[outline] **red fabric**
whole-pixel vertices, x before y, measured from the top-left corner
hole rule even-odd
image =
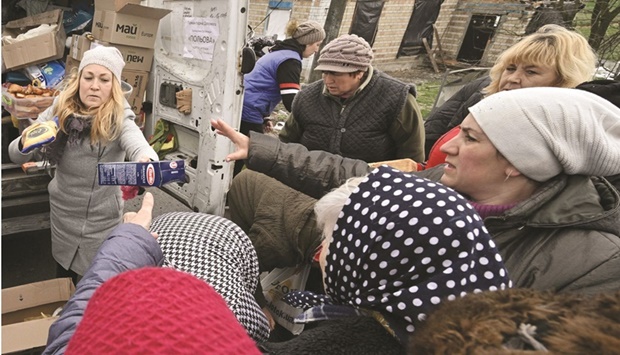
[[[456,136],[457,136],[460,131],[460,125],[452,129],[439,138],[435,143],[431,149],[428,159],[425,165],[424,170],[444,163],[447,155],[440,151],[440,147],[444,144],[449,141]]]
[[[140,187],[136,186],[122,185],[124,186],[121,186],[122,195],[122,199],[125,201],[135,198],[138,194],[139,192],[139,188]]]
[[[299,90],[301,88],[300,84],[296,83],[281,83],[279,86],[281,90],[286,89],[295,89]]]
[[[89,302],[82,320],[69,343],[66,354],[261,354],[255,344],[227,306],[224,300],[211,286],[191,275],[168,268],[144,268],[125,272],[103,283],[96,291]]]
[[[320,260],[320,254],[323,248],[323,246],[321,243],[316,249],[313,257],[313,261],[318,263]]]

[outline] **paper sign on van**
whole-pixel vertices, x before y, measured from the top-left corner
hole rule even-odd
[[[219,36],[219,27],[217,20],[208,18],[198,17],[186,17],[184,26],[186,35],[185,38],[183,57],[199,59],[210,61],[212,60],[216,42]]]

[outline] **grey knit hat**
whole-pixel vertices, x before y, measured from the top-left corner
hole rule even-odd
[[[620,109],[608,101],[594,94],[579,90],[564,88],[538,87],[499,92],[484,99],[469,109],[475,120],[499,152],[519,171],[526,176],[536,181],[543,182],[563,172],[570,175],[606,176],[620,174]]]
[[[325,32],[321,24],[315,21],[308,21],[299,25],[291,37],[295,39],[301,44],[304,45],[308,45],[313,43],[320,42],[324,40],[326,36]]]
[[[115,47],[98,46],[85,52],[79,66],[78,72],[81,72],[84,67],[91,64],[97,64],[109,69],[120,83],[122,82],[121,73],[125,64],[121,52]]]
[[[358,71],[367,71],[371,65],[374,55],[371,47],[366,40],[354,34],[347,34],[339,37],[327,44],[320,53],[318,61],[318,65],[314,70],[325,71],[330,71],[344,73],[350,73]]]

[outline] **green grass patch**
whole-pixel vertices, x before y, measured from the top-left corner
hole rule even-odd
[[[426,118],[429,114],[432,108],[438,93],[441,85],[441,81],[430,81],[420,84],[416,84],[417,91],[418,93],[417,97],[417,101],[420,107],[422,113],[422,117]]]

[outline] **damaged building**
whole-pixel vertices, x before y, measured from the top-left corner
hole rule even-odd
[[[408,69],[420,65],[432,55],[439,63],[443,62],[452,67],[477,66],[490,66],[501,52],[515,43],[524,35],[532,32],[547,23],[568,24],[582,6],[577,2],[511,0],[507,1],[433,0],[347,0],[339,29],[339,34],[354,33],[363,37],[372,45],[375,52],[375,64],[386,70]],[[331,0],[306,0],[286,1],[252,0],[250,4],[249,24],[256,35],[284,37],[284,27],[290,19],[318,21],[325,24],[328,19]],[[305,70],[309,70],[310,63],[304,63]],[[431,51],[424,46],[424,38]]]

